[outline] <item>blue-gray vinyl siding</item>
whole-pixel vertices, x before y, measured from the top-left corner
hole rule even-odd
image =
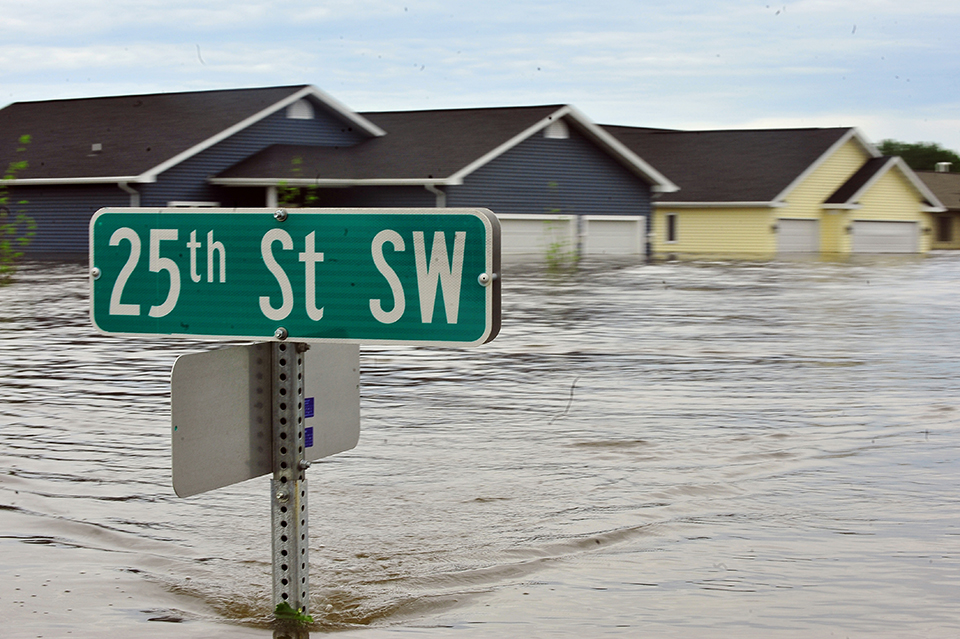
[[[650,219],[651,201],[650,186],[608,154],[571,128],[569,139],[552,139],[536,134],[468,176],[462,185],[446,187],[448,207],[486,207],[498,214],[626,215],[643,215]]]
[[[55,258],[60,257],[70,259],[86,256],[89,250],[88,241],[90,219],[98,209],[108,206],[129,206],[131,197],[116,185],[67,185],[63,186],[24,186],[11,188],[11,209],[15,212],[22,210],[36,222],[36,232],[24,252],[33,257]],[[22,205],[14,204],[20,201],[27,201]]]
[[[231,197],[229,189],[221,189],[208,184],[208,178],[221,172],[237,163],[274,144],[294,144],[324,146],[352,146],[366,137],[341,121],[317,109],[317,118],[312,120],[287,119],[284,109],[270,116],[166,171],[159,176],[157,183],[140,185],[141,206],[165,206],[172,201],[217,201],[226,206],[233,206],[233,202],[221,200]]]
[[[165,206],[172,201],[216,201],[227,207],[236,204],[229,198],[250,197],[249,190],[233,190],[214,187],[207,183],[208,178],[273,144],[302,144],[336,146],[350,146],[365,138],[366,134],[359,132],[318,107],[315,120],[288,119],[283,109],[159,175],[157,183],[129,185],[140,192],[140,206]],[[88,252],[88,225],[93,213],[105,206],[130,206],[130,196],[116,185],[53,185],[40,187],[16,187],[17,198],[29,201],[22,208],[37,221],[36,235],[25,251],[32,256],[56,256],[73,257]]]

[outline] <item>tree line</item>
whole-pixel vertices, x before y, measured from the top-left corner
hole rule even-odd
[[[960,172],[960,155],[935,143],[924,142],[908,143],[890,139],[879,142],[878,149],[884,156],[900,156],[910,168],[916,171],[934,171],[939,162],[951,162],[950,172]]]

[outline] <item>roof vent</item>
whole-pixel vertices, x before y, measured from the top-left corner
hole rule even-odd
[[[565,139],[569,138],[569,130],[567,124],[562,120],[556,120],[548,125],[544,130],[544,137],[550,139]]]
[[[102,151],[103,147],[102,143],[92,143],[88,157],[95,157],[99,155]]]
[[[937,162],[935,168],[936,172],[943,173],[947,173],[951,171],[952,162],[942,161],[944,162]]]
[[[311,120],[315,118],[313,105],[306,99],[301,99],[296,102],[288,106],[286,112],[286,117],[290,119]]]

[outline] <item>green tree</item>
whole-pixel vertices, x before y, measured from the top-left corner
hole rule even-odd
[[[878,149],[885,156],[900,156],[913,170],[934,171],[938,162],[951,162],[950,172],[960,172],[960,155],[935,143],[922,142],[916,143],[907,143],[889,139],[880,142]]]
[[[0,178],[0,287],[10,283],[16,270],[16,261],[23,256],[23,250],[29,243],[35,233],[37,223],[20,208],[29,202],[22,199],[14,202],[8,185],[9,181],[14,180],[18,174],[28,168],[28,161],[21,159],[10,160],[8,167]],[[17,155],[24,153],[31,140],[30,135],[21,135],[18,139],[18,146],[15,151]]]

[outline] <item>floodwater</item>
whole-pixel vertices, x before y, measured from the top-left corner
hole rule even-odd
[[[365,347],[361,351],[362,434],[358,448],[313,465],[309,478],[312,637],[337,630],[342,637],[764,637],[957,637],[960,629],[960,254],[837,262],[704,262],[583,266],[577,273],[549,273],[535,267],[507,267],[504,278],[503,330],[496,342],[471,350]],[[266,477],[181,500],[170,487],[169,376],[176,356],[218,346],[173,338],[135,339],[99,335],[89,324],[85,265],[30,263],[0,295],[0,625],[4,637],[271,637],[270,497]]]

